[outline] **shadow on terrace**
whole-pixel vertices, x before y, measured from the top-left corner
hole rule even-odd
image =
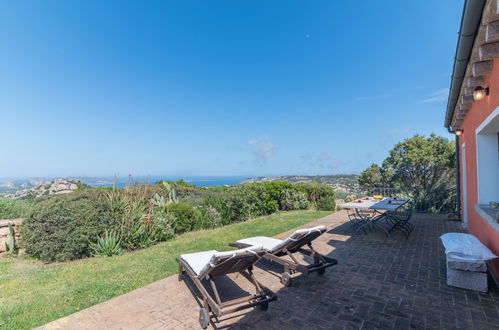
[[[272,272],[281,272],[280,266],[261,260],[255,270],[258,279],[278,294],[278,301],[271,303],[268,312],[257,310],[229,315],[210,325],[215,328],[247,329],[252,328],[278,329],[297,328],[315,329],[398,328],[495,328],[499,321],[499,290],[490,283],[488,293],[484,294],[447,286],[446,281],[445,256],[439,237],[442,233],[462,231],[459,222],[448,221],[444,215],[424,214],[414,214],[411,221],[415,229],[408,240],[400,233],[395,233],[393,239],[386,239],[381,231],[351,236],[346,213],[341,211],[303,227],[323,224],[330,230],[314,241],[314,247],[320,252],[338,260],[338,265],[328,268],[324,277],[316,274],[304,275],[294,278],[292,287],[283,288],[278,279]],[[237,297],[242,291],[228,280],[220,280],[218,284],[223,297],[229,299]],[[236,279],[237,284],[243,282]]]

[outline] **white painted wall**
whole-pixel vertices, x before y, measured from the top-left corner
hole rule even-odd
[[[491,201],[499,201],[499,145],[498,141],[499,125],[499,107],[476,129],[477,155],[478,195],[478,204],[487,204]]]

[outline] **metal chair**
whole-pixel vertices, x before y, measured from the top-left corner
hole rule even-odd
[[[390,211],[386,212],[386,222],[392,226],[389,230],[389,233],[397,229],[403,232],[407,239],[414,230],[414,226],[409,222],[412,216],[414,209],[414,203],[411,201],[405,205],[400,209],[396,211]]]

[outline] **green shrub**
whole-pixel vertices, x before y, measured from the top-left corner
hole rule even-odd
[[[97,256],[111,256],[121,254],[122,251],[119,237],[117,233],[110,231],[106,230],[103,235],[98,237],[98,239],[96,243],[89,245],[92,252],[92,255]]]
[[[98,201],[94,196],[84,193],[78,193],[55,197],[36,204],[27,216],[21,228],[22,242],[27,254],[46,261],[62,261],[86,257],[91,254],[90,245],[108,228],[112,227],[113,221],[103,204]]]
[[[335,193],[332,187],[323,184],[312,182],[309,182],[305,183],[300,183],[296,185],[305,191],[308,197],[308,200],[312,203],[317,203],[322,197],[327,196],[335,196]]]
[[[205,207],[207,208],[203,208],[204,216],[206,220],[206,228],[212,228],[219,227],[223,225],[222,217],[220,213],[215,208],[211,207]]]
[[[0,219],[12,219],[17,218],[24,217],[31,207],[32,207],[33,203],[32,201],[24,200],[20,200],[5,198],[0,198]]]
[[[305,192],[300,191],[292,189],[288,189],[283,191],[281,195],[281,210],[297,210],[306,209],[309,207],[310,203]]]
[[[283,203],[284,192],[289,191],[296,190],[297,186],[292,184],[288,182],[280,181],[274,181],[272,182],[268,182],[260,183],[267,191],[268,197],[277,202],[279,206],[279,210],[284,210]]]
[[[299,183],[298,186],[306,192],[308,197],[309,202],[315,205],[317,209],[322,210],[336,210],[336,196],[335,192],[333,188],[327,185],[313,182],[309,182],[307,183]]]
[[[232,222],[233,213],[231,208],[228,202],[223,197],[219,196],[210,196],[204,199],[203,206],[207,209],[212,209],[216,211],[220,216],[221,225],[226,225]]]
[[[229,204],[233,211],[233,221],[243,221],[248,219],[273,213],[279,210],[279,202],[277,198],[274,198],[271,192],[265,184],[261,183],[252,183],[246,184],[239,185],[230,190],[228,197]]]
[[[199,214],[195,212],[195,208],[190,205],[182,203],[173,203],[167,206],[167,210],[169,215],[173,216],[172,226],[174,231],[176,234],[201,228],[201,224],[199,222]]]
[[[154,218],[152,223],[150,223],[149,231],[151,236],[152,237],[153,237],[155,242],[160,242],[165,241],[171,239],[175,236],[175,233],[173,228],[168,219],[162,218]]]
[[[335,193],[333,189],[326,185],[315,183],[292,184],[287,182],[273,181],[275,182],[255,183],[242,184],[234,187],[228,188],[216,196],[210,196],[206,198],[203,205],[212,207],[220,213],[223,224],[228,224],[233,222],[244,221],[250,218],[266,215],[282,210],[288,210],[305,209],[312,205],[321,209],[334,210],[331,205],[335,205]]]
[[[317,210],[331,211],[335,211],[336,209],[336,200],[334,196],[324,196],[317,201],[316,206]]]

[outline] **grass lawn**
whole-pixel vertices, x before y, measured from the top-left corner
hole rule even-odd
[[[11,329],[23,329],[38,326],[117,296],[173,274],[177,271],[176,257],[183,253],[214,249],[221,251],[231,249],[227,244],[241,238],[260,235],[272,236],[327,215],[332,212],[320,211],[289,211],[275,214],[215,229],[187,233],[179,236],[173,240],[156,245],[146,249],[113,257],[90,258],[71,262],[47,264],[27,258],[8,258],[0,259],[0,328]]]

